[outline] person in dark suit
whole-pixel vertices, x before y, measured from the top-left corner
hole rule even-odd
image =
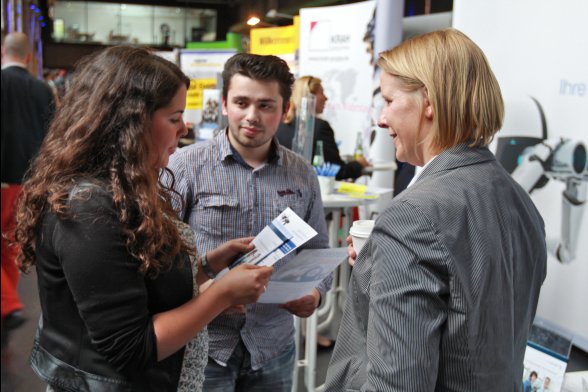
[[[2,234],[1,279],[1,310],[3,331],[15,328],[24,322],[23,305],[17,293],[19,274],[15,261],[16,249],[8,244],[4,236],[13,230],[15,223],[15,207],[21,191],[21,184],[31,160],[38,150],[44,137],[53,107],[53,93],[48,85],[32,76],[27,69],[32,57],[29,39],[24,33],[16,32],[6,35],[2,48],[1,93],[1,227]]]
[[[327,100],[321,83],[321,79],[311,76],[303,76],[295,81],[289,108],[284,121],[278,129],[277,136],[279,143],[289,149],[291,149],[295,131],[297,108],[302,97],[311,94],[316,97],[316,106],[315,111],[317,115],[322,114]],[[318,117],[315,119],[312,157],[317,143],[320,139],[323,143],[324,161],[342,166],[336,176],[337,180],[351,179],[354,180],[361,176],[363,168],[369,166],[369,162],[362,156],[350,162],[346,162],[341,158],[335,138],[334,131],[328,122]]]
[[[544,223],[528,194],[508,174],[487,147],[494,135],[502,126],[504,107],[499,85],[481,49],[464,34],[454,29],[445,29],[416,37],[380,54],[382,93],[385,103],[379,122],[395,141],[397,159],[423,168],[409,187],[391,201],[390,206],[378,216],[372,234],[357,256],[350,243],[348,252],[351,259],[356,259],[349,285],[347,299],[337,339],[345,344],[335,346],[327,374],[325,391],[521,391],[524,354],[542,283],[546,275],[546,252]]]

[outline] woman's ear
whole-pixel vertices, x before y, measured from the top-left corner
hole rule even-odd
[[[433,108],[428,96],[428,90],[425,88],[422,89],[423,99],[423,106],[424,114],[427,119],[433,119]]]
[[[432,106],[428,100],[427,101],[425,108],[425,117],[428,119],[433,119],[433,110]]]

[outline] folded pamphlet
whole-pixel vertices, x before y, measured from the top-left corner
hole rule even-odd
[[[255,249],[236,260],[229,268],[233,268],[242,263],[246,263],[263,266],[270,266],[274,264],[279,260],[299,247],[318,234],[315,230],[302,219],[290,208],[287,208],[281,213],[253,239],[252,243],[255,245]]]

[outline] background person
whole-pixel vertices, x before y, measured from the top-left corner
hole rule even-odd
[[[337,339],[347,344],[335,346],[327,374],[326,390],[413,391],[453,390],[466,391],[516,391],[522,389],[523,360],[529,332],[535,314],[540,288],[546,273],[545,225],[530,197],[509,175],[486,147],[502,124],[504,108],[499,86],[482,51],[462,33],[453,29],[445,29],[413,38],[380,55],[381,89],[385,104],[380,119],[380,126],[387,128],[396,145],[396,158],[424,168],[411,186],[393,199],[389,207],[379,215],[371,235],[358,257],[352,272],[346,304]]]
[[[21,190],[21,184],[32,159],[38,151],[46,132],[53,108],[53,95],[49,86],[31,75],[27,68],[32,59],[32,55],[29,39],[24,33],[16,32],[6,35],[2,46],[1,95],[1,226],[2,237],[1,244],[1,302],[2,332],[18,327],[24,322],[23,305],[17,292],[19,273],[15,258],[18,251],[16,247],[10,246],[5,237],[15,229],[15,211]]]
[[[308,241],[302,248],[328,248],[328,236],[317,177],[312,167],[298,155],[279,145],[274,138],[287,110],[293,78],[285,61],[275,56],[262,56],[242,53],[232,57],[226,62],[223,72],[222,111],[228,118],[228,128],[212,140],[183,148],[171,157],[169,167],[174,173],[177,180],[176,188],[184,201],[180,217],[194,229],[198,249],[206,250],[231,238],[256,235],[288,206],[317,231],[318,235]],[[295,355],[293,315],[306,318],[313,313],[329,288],[332,280],[330,276],[307,295],[282,305],[257,303],[248,306],[245,312],[233,312],[220,315],[209,326],[210,348],[204,388],[207,392],[222,391],[291,391]],[[273,265],[276,270],[293,258],[291,253]]]
[[[316,114],[319,115],[323,113],[327,99],[324,93],[323,87],[321,83],[321,79],[310,76],[303,76],[295,81],[289,108],[284,121],[279,127],[277,137],[280,143],[291,150],[295,131],[297,108],[301,101],[302,97],[312,94],[316,97]],[[315,119],[312,157],[315,153],[316,143],[320,139],[323,143],[323,149],[325,162],[336,164],[342,166],[336,176],[336,180],[350,179],[354,180],[361,176],[363,168],[369,166],[369,162],[362,156],[350,162],[346,162],[341,158],[333,130],[328,122],[318,117]]]
[[[23,270],[36,266],[42,315],[31,356],[31,364],[35,372],[55,390],[98,391],[201,391],[206,354],[206,324],[229,306],[255,301],[263,291],[272,271],[269,267],[242,266],[234,269],[204,293],[198,296],[198,286],[208,279],[207,272],[220,270],[238,254],[252,249],[250,238],[233,240],[197,257],[189,227],[175,219],[176,212],[172,209],[170,189],[158,181],[160,169],[165,167],[180,138],[186,133],[183,117],[189,80],[176,65],[144,49],[125,47],[112,47],[84,59],[78,68],[71,86],[55,117],[28,179],[23,186],[23,195],[18,209],[16,238],[21,246],[20,262]],[[189,362],[190,372],[181,374],[182,362]]]

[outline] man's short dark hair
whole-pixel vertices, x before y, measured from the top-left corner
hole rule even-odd
[[[232,77],[236,74],[240,74],[254,80],[265,81],[276,81],[279,85],[280,94],[283,99],[283,109],[285,109],[290,99],[292,91],[292,85],[294,82],[294,77],[285,61],[276,56],[270,55],[260,55],[244,53],[238,53],[230,58],[225,64],[222,75],[223,81],[223,87],[222,91],[223,97],[226,101]]]

